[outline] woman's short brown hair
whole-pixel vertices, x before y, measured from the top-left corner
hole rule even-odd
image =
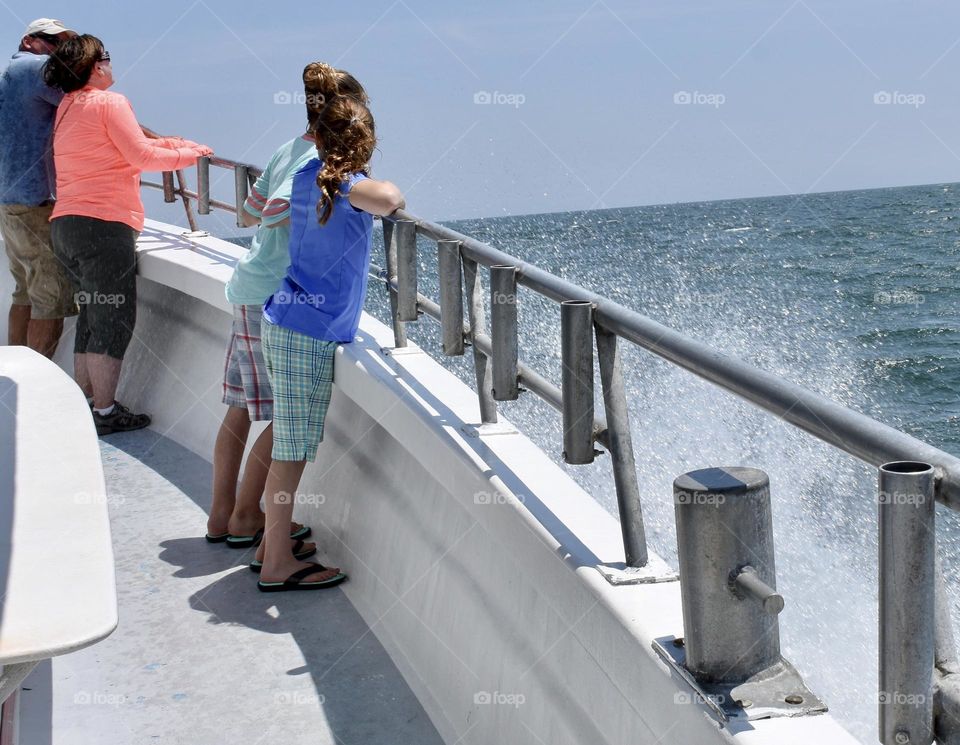
[[[67,93],[79,90],[88,84],[96,63],[101,61],[104,50],[103,42],[96,37],[88,34],[83,34],[63,41],[59,46],[56,53],[44,65],[43,74],[46,84]]]

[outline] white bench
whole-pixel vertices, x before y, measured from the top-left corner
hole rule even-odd
[[[98,440],[86,400],[78,387],[62,369],[26,347],[0,347],[0,702],[4,702],[39,661],[81,649],[106,637],[116,628],[118,620],[114,566],[105,487]],[[4,742],[11,741],[9,730],[2,734]],[[9,706],[4,719],[10,723]]]

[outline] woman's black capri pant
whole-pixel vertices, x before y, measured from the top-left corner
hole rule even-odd
[[[135,249],[138,232],[128,225],[84,216],[66,215],[51,220],[51,235],[54,253],[65,268],[67,275],[78,289],[77,296],[80,311],[77,321],[74,351],[78,354],[89,353],[104,354],[117,359],[122,359],[132,337],[136,318],[136,258]]]

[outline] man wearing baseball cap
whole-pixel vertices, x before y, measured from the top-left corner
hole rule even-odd
[[[29,23],[21,40],[19,49],[0,74],[0,182],[0,227],[15,287],[8,319],[8,345],[26,345],[49,357],[53,356],[63,329],[64,317],[77,314],[74,289],[52,251],[49,221],[55,198],[55,178],[52,155],[52,133],[55,114],[63,93],[44,84],[42,73],[43,66],[62,40],[76,34],[58,20],[41,18]]]

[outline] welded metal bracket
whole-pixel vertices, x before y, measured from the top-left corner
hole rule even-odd
[[[461,433],[472,438],[482,438],[491,436],[508,435],[515,435],[519,433],[517,429],[511,425],[501,422],[476,425],[470,424],[465,424],[460,426]]]
[[[606,563],[595,566],[597,570],[612,586],[628,585],[647,584],[678,581],[679,577],[678,573],[659,557],[649,553],[647,566],[641,567],[628,567],[624,562],[614,563]]]
[[[685,652],[682,638],[667,636],[655,640],[652,645],[655,650],[692,690],[687,692],[680,691],[677,695],[678,702],[703,703],[722,724],[732,720],[745,721],[781,717],[795,717],[821,714],[828,710],[826,704],[808,689],[797,670],[784,659],[745,682],[734,686],[719,684],[704,684],[697,681],[685,666]]]
[[[424,354],[423,350],[418,346],[412,344],[405,347],[381,347],[381,352],[384,356],[393,357],[397,357],[418,354]]]

